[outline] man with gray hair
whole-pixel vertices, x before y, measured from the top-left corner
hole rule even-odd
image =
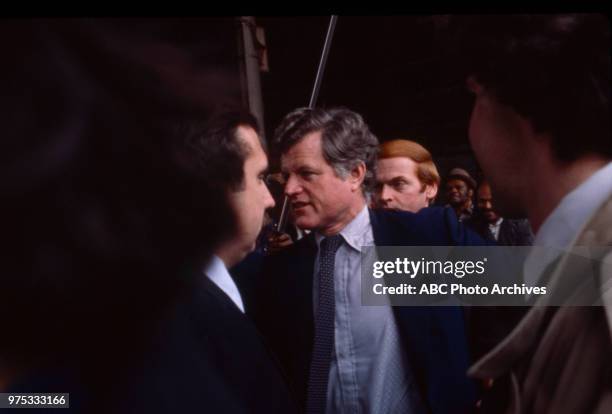
[[[360,254],[361,246],[384,245],[436,245],[479,244],[483,241],[462,227],[451,209],[429,208],[417,214],[389,211],[370,211],[366,204],[366,194],[374,184],[378,141],[359,114],[344,108],[322,109],[299,108],[287,115],[275,132],[275,142],[281,154],[281,169],[286,181],[285,194],[289,198],[297,227],[312,230],[310,234],[276,255],[266,258],[252,313],[286,371],[297,400],[311,413],[370,412],[469,412],[475,404],[475,388],[465,375],[469,363],[462,312],[458,308],[370,307],[361,305]]]

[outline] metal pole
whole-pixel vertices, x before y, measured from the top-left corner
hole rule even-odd
[[[338,16],[332,15],[329,23],[326,37],[314,84],[308,107],[313,108],[316,104],[326,64],[327,59],[331,45],[336,23],[337,17]]]

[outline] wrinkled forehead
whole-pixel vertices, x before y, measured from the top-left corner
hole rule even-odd
[[[281,168],[283,171],[292,170],[303,167],[320,167],[324,165],[329,165],[325,159],[323,153],[321,134],[320,130],[307,134],[281,154]]]

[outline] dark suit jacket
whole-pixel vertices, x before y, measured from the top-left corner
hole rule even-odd
[[[186,294],[161,325],[157,339],[145,358],[144,363],[133,368],[133,375],[118,388],[120,402],[113,408],[113,412],[182,413],[295,413],[295,406],[290,398],[288,388],[278,365],[264,344],[254,325],[217,286],[205,277],[200,277],[197,286]]]
[[[312,233],[281,253],[266,258],[261,278],[256,285],[257,291],[255,295],[245,295],[247,310],[251,309],[260,331],[266,336],[289,376],[291,386],[299,403],[305,405],[307,382],[314,335],[314,321],[312,299],[314,262],[318,251]],[[445,307],[394,307],[394,312],[411,371],[421,389],[423,400],[434,413],[453,413],[470,411],[475,404],[476,392],[473,382],[466,377],[469,360],[463,314],[461,308]],[[418,214],[402,212],[370,211],[371,224],[376,245],[451,245],[464,244],[478,245],[486,243],[459,223],[452,209],[435,208],[422,209]]]
[[[474,362],[500,342],[516,325],[521,320],[526,308],[500,306],[489,306],[469,308],[469,329],[470,345]],[[501,222],[497,243],[502,246],[529,246],[533,244],[534,235],[527,219],[505,219]],[[478,215],[464,223],[487,240],[495,241],[494,237],[482,216]]]
[[[497,242],[499,245],[510,246],[529,246],[533,244],[534,236],[529,223],[527,219],[504,219],[500,225],[499,236]],[[466,224],[487,240],[495,241],[495,239],[489,228],[487,223],[479,215],[465,222]]]

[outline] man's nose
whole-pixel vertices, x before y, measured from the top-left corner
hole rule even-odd
[[[300,192],[301,190],[301,186],[297,179],[294,175],[291,175],[287,178],[284,189],[284,193],[285,195],[290,197]]]
[[[386,185],[383,185],[383,186],[381,190],[381,194],[380,196],[382,201],[390,201],[392,197],[392,192],[390,188]]]
[[[268,188],[266,186],[265,190],[264,199],[264,204],[266,209],[271,208],[273,208],[275,205],[275,201],[270,192]]]

